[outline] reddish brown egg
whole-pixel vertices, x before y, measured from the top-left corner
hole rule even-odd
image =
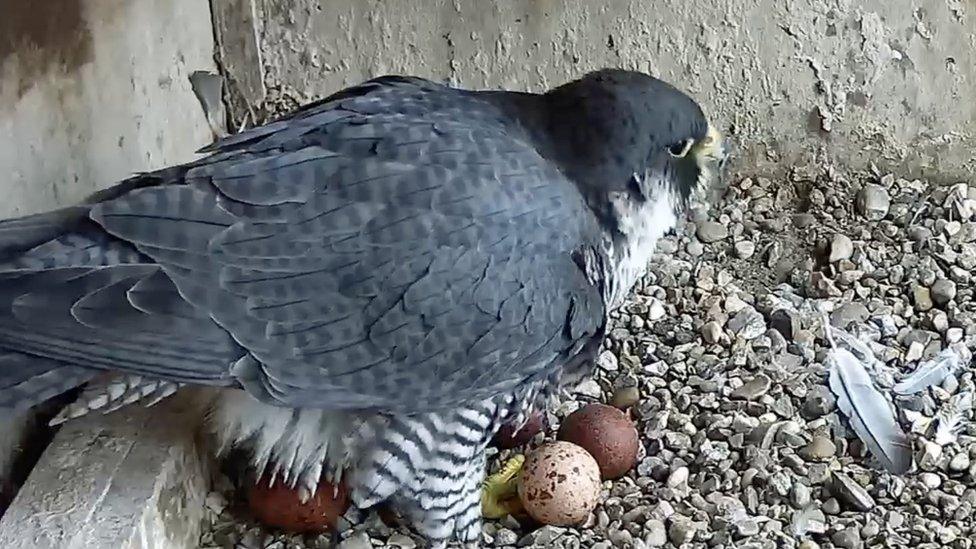
[[[622,476],[636,465],[639,446],[638,434],[634,424],[626,414],[618,409],[607,405],[594,403],[586,405],[570,415],[562,424],[558,434],[559,439],[577,444],[591,454],[599,465],[603,479],[614,479]]]
[[[501,449],[510,449],[523,446],[529,442],[536,434],[545,429],[547,423],[544,414],[539,411],[533,411],[528,416],[524,425],[516,431],[517,425],[514,421],[504,424],[495,435],[492,441],[492,445]]]
[[[295,533],[321,533],[335,528],[338,518],[343,515],[349,506],[348,494],[344,485],[340,483],[338,492],[333,485],[323,480],[320,484],[315,495],[306,503],[301,502],[298,490],[290,488],[279,479],[272,487],[263,479],[249,490],[248,497],[249,508],[259,522],[267,526]]]

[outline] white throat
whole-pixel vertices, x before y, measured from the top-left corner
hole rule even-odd
[[[645,274],[649,262],[655,250],[657,241],[677,224],[678,199],[672,193],[667,185],[660,185],[652,196],[646,201],[638,202],[626,195],[610,197],[617,216],[619,230],[624,236],[607,247],[613,270],[607,301],[611,310],[618,308],[624,301],[638,279]]]

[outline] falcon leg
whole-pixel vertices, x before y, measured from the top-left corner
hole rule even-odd
[[[486,479],[481,494],[481,508],[483,517],[491,519],[498,519],[520,512],[522,507],[517,495],[518,485],[518,475],[524,463],[525,459],[523,455],[517,454],[508,460],[499,471]]]
[[[457,468],[458,475],[440,482],[436,493],[426,502],[421,502],[421,518],[417,529],[430,540],[433,547],[443,547],[453,538],[468,547],[478,547],[481,539],[482,528],[481,507],[481,488],[485,467],[485,458],[483,452],[478,451],[469,462]]]

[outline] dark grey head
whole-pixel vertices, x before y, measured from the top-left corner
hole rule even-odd
[[[693,192],[703,190],[722,170],[729,152],[722,136],[707,120],[701,108],[692,98],[664,81],[639,72],[613,69],[605,69],[588,74],[582,78],[551,90],[545,96],[549,106],[551,130],[560,150],[558,154],[560,162],[581,187],[597,211],[609,192],[629,192],[647,199],[665,189],[677,209],[683,209]]]

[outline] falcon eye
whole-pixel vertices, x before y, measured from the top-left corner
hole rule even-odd
[[[668,151],[671,156],[678,158],[682,158],[687,154],[691,147],[693,143],[693,139],[687,139],[668,146]]]

